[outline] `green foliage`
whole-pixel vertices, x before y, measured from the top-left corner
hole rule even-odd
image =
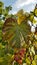
[[[4,3],[2,2],[0,2],[0,16],[2,19],[3,20],[4,20],[9,16],[9,12],[13,9],[12,8],[10,5],[4,8]],[[3,18],[2,16],[3,14]],[[0,20],[1,20],[1,19],[0,19]]]
[[[23,47],[26,48],[26,53],[22,61],[23,61],[23,63],[26,63],[27,65],[37,65],[37,34],[31,33],[31,30],[30,29],[32,28],[28,25],[28,20],[30,20],[33,23],[37,21],[34,19],[34,16],[37,17],[37,8],[35,7],[35,8],[33,12],[31,12],[30,14],[29,13],[26,13],[24,14],[24,11],[22,9],[18,11],[18,13],[16,15],[11,14],[9,15],[9,11],[12,10],[12,7],[10,6],[4,8],[4,5],[3,2],[0,2],[0,65],[13,65],[13,62],[14,62],[14,65],[22,65],[16,62],[14,59],[14,55],[15,55],[15,53],[17,53],[21,47],[22,48],[21,42],[22,44],[24,43]],[[19,23],[21,20],[22,22],[20,23],[20,25],[18,24],[18,20],[19,20]],[[27,16],[26,19],[25,19],[24,15]],[[22,40],[25,41],[22,43]],[[32,52],[35,52],[35,55]],[[35,36],[36,36],[36,39],[35,39]],[[2,17],[2,15],[4,16]],[[5,23],[3,21],[5,21]],[[6,19],[6,22],[5,19]],[[29,15],[31,15],[29,16]],[[20,17],[18,18],[18,17]],[[2,21],[2,20],[4,20]],[[2,18],[1,17],[2,17]],[[6,18],[7,18],[7,19]],[[37,30],[37,29],[36,29]],[[36,32],[37,33],[37,32]],[[33,34],[34,34],[34,35]],[[19,48],[19,49],[18,48]],[[14,61],[15,61],[15,62]],[[20,61],[19,61],[20,62]],[[32,63],[32,64],[31,64]]]
[[[34,16],[37,17],[37,5],[34,10],[30,13],[29,20],[33,23],[37,23],[36,19],[34,19]]]

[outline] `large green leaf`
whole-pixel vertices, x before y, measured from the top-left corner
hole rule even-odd
[[[4,41],[8,41],[8,43],[10,43],[13,47],[17,47],[17,48],[21,47],[21,38],[22,40],[21,33],[22,35],[25,41],[26,39],[27,41],[27,37],[30,33],[30,27],[27,22],[27,21],[22,22],[20,25],[18,25],[17,20],[12,18],[8,18],[5,22],[2,30],[3,34],[3,39]]]

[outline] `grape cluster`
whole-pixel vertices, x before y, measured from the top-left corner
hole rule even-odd
[[[26,49],[23,48],[21,49],[16,53],[15,52],[14,59],[14,60],[20,64],[22,64],[22,62],[26,52]]]

